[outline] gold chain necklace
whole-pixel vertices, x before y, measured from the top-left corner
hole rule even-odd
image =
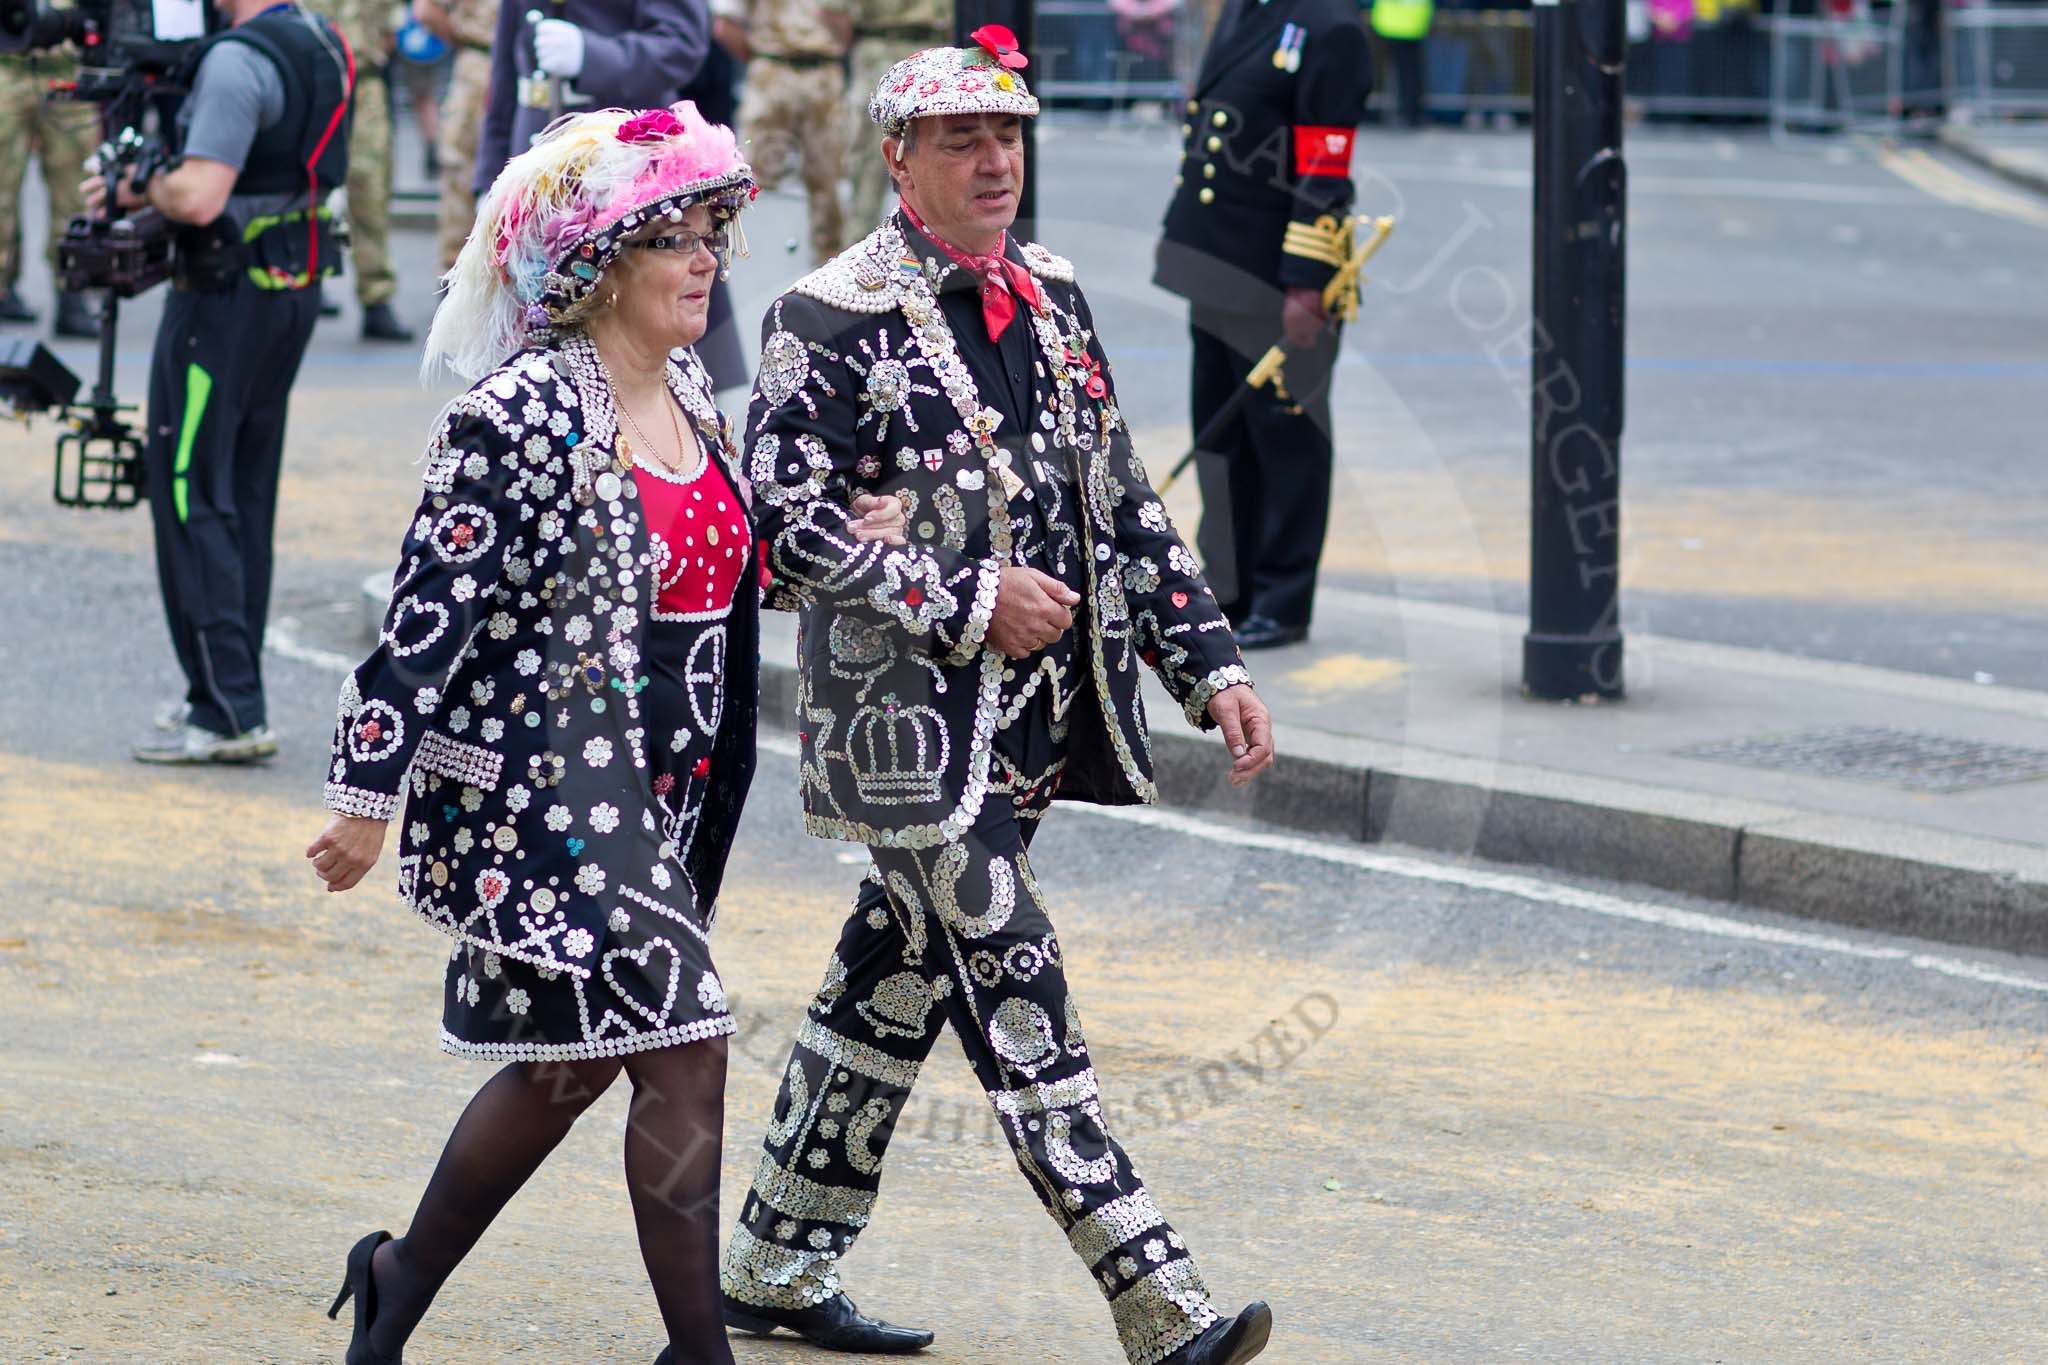
[[[602,355],[599,351],[597,355],[599,367],[605,378],[616,410],[623,417],[635,436],[658,464],[672,476],[683,476],[684,464],[672,463],[662,455],[645,433],[624,403],[616,383]],[[672,430],[679,455],[687,459],[680,425],[673,410],[674,404],[669,402]]]

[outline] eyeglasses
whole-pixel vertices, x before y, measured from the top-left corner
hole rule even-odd
[[[701,247],[708,248],[714,255],[723,256],[730,247],[730,232],[721,228],[708,233],[683,232],[646,238],[628,243],[633,247],[653,250],[672,251],[686,258],[694,257]]]

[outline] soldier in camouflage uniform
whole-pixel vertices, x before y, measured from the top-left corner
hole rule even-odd
[[[848,86],[847,128],[853,130],[850,157],[849,240],[860,240],[880,222],[885,195],[892,187],[879,147],[881,134],[867,119],[867,101],[885,72],[899,61],[924,48],[951,43],[954,24],[954,0],[857,0]]]
[[[396,14],[390,0],[331,0],[331,18],[356,55],[355,112],[351,136],[347,188],[348,213],[358,301],[362,311],[362,338],[375,341],[412,342],[415,335],[398,318],[390,305],[398,290],[389,248],[389,217],[392,186],[392,135],[387,69],[395,48]]]
[[[847,157],[844,60],[853,34],[852,0],[747,0],[742,57],[748,62],[739,119],[749,158],[763,190],[778,186],[793,153],[798,159],[809,202],[809,225],[814,264],[830,260],[846,245],[839,179]]]
[[[48,197],[48,239],[46,257],[54,276],[57,244],[71,218],[84,210],[79,186],[85,175],[84,162],[98,140],[96,111],[90,104],[46,98],[51,81],[75,79],[76,61],[68,55],[0,58],[0,322],[34,322],[37,318],[17,293],[22,238],[19,211],[20,193],[30,155],[38,158]],[[59,290],[55,334],[67,337],[96,337],[98,320],[84,295]]]
[[[454,49],[453,66],[441,107],[437,155],[440,163],[438,217],[439,272],[445,274],[453,265],[476,217],[476,196],[472,187],[478,145],[488,100],[492,65],[491,50],[497,22],[498,0],[415,0],[414,17]]]

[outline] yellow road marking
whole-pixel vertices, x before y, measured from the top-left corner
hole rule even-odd
[[[2048,207],[2023,192],[1988,185],[1946,163],[1924,149],[1878,144],[1874,149],[1878,164],[1899,178],[1930,195],[1949,203],[2037,227],[2048,228]]]
[[[1306,667],[1294,670],[1285,675],[1288,682],[1319,696],[1384,687],[1401,678],[1407,671],[1407,665],[1401,660],[1369,657],[1354,653],[1344,653],[1323,658]]]

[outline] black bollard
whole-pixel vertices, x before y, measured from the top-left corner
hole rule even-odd
[[[1039,64],[1036,37],[1036,0],[955,0],[955,45],[963,48],[977,46],[969,35],[985,24],[1003,25],[1016,36],[1019,51],[1032,62],[1021,73],[1027,86],[1037,93],[1040,80],[1048,74]],[[1019,198],[1019,211],[1011,235],[1019,241],[1035,241],[1037,164],[1035,119],[1023,120],[1024,155],[1024,179]]]
[[[1524,639],[1524,694],[1538,700],[1623,696],[1623,642],[1619,620],[1619,458],[1623,418],[1625,231],[1625,167],[1622,155],[1624,0],[1535,0],[1534,229],[1531,402],[1532,450],[1530,624]]]

